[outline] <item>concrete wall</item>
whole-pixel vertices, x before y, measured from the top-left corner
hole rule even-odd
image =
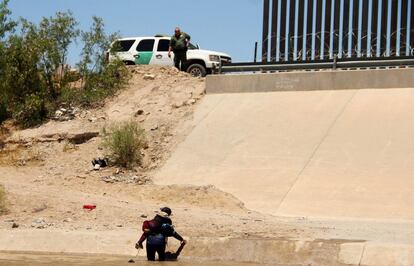
[[[391,89],[300,91],[292,92],[208,94],[197,109],[194,120],[194,129],[184,142],[179,145],[163,168],[156,175],[155,182],[167,185],[175,184],[212,185],[233,195],[245,203],[247,208],[262,212],[281,216],[310,217],[350,217],[366,219],[401,219],[414,220],[414,89],[407,88]]]
[[[310,71],[281,73],[261,74],[221,75],[216,75],[208,76],[206,86],[208,94],[219,93],[261,92],[282,91],[301,91],[324,90],[370,89],[397,88],[410,88],[414,87],[414,68],[408,68],[406,69],[368,70],[332,71],[318,71],[320,72]]]
[[[411,266],[414,258],[414,249],[413,245],[407,245],[358,241],[324,240],[320,239],[314,240],[299,240],[282,238],[278,239],[232,238],[216,238],[189,238],[188,243],[181,256],[184,260],[195,264],[199,261],[214,260],[220,265],[220,261],[253,263],[265,263],[269,265],[310,265],[330,266],[334,265],[341,266],[350,265],[383,266],[392,265]],[[83,255],[84,262],[93,262],[96,256],[103,258],[108,255],[127,256],[124,261],[132,257],[139,263],[136,265],[143,265],[144,261],[145,251],[138,252],[139,258],[136,257],[137,251],[133,248],[136,240],[136,230],[124,230],[109,232],[95,232],[75,231],[69,232],[40,230],[36,231],[30,230],[0,230],[0,265],[8,265],[2,263],[2,260],[18,261],[16,254],[6,252],[18,252],[29,260],[31,255],[38,254],[74,254]],[[168,249],[174,251],[177,247],[177,241],[170,241]],[[119,264],[106,262],[105,265],[121,265]]]

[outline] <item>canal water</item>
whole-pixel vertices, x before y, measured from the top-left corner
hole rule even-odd
[[[31,254],[9,253],[0,253],[0,266],[11,266],[70,266],[74,265],[79,266],[102,266],[111,265],[130,266],[134,265],[151,266],[157,265],[174,266],[191,266],[195,265],[200,266],[237,266],[260,265],[264,265],[262,264],[243,263],[215,261],[215,262],[185,259],[174,262],[147,262],[144,257],[135,257],[116,256],[112,257],[108,256],[90,255],[68,255],[46,254]],[[135,263],[127,262],[132,259],[133,259]]]

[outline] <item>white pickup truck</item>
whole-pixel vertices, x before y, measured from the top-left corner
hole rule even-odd
[[[155,37],[136,37],[124,38],[116,40],[111,46],[112,51],[107,53],[108,59],[110,61],[118,58],[129,65],[135,65],[139,64],[146,65],[162,65],[173,66],[174,64],[173,56],[168,57],[168,52],[170,37],[156,35]],[[194,76],[205,76],[212,73],[219,68],[220,64],[231,63],[231,57],[227,54],[219,52],[205,50],[199,49],[198,45],[196,46],[190,43],[187,55],[187,64],[186,71]]]

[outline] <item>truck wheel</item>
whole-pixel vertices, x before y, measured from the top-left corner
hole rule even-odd
[[[191,76],[196,77],[205,77],[207,73],[207,72],[206,68],[202,65],[198,64],[193,64],[188,67],[187,71]]]

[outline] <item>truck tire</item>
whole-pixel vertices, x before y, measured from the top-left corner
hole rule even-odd
[[[205,77],[207,73],[207,71],[205,67],[203,65],[199,64],[192,64],[187,68],[187,72],[192,76],[195,77]]]

